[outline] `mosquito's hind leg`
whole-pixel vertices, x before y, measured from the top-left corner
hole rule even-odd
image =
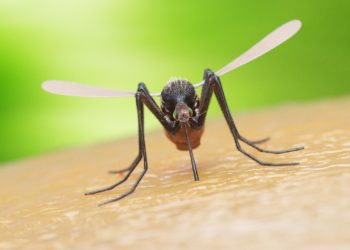
[[[206,118],[207,113],[211,99],[213,92],[213,88],[211,84],[210,82],[209,84],[209,79],[212,73],[210,70],[205,70],[204,75],[204,79],[205,83],[202,88],[200,101],[199,114],[196,122],[191,125],[201,127],[204,125]],[[252,140],[244,139],[248,142],[252,144],[260,144],[265,142],[269,140],[271,138],[267,137],[259,140]],[[243,138],[244,137],[240,135],[239,136]],[[238,131],[236,132],[239,134]]]
[[[136,166],[140,161],[142,156],[142,151],[140,147],[141,147],[140,136],[139,137],[139,152],[135,159],[134,160],[129,167],[123,169],[117,170],[112,170],[108,171],[108,173],[113,174],[117,174],[127,172],[131,172]],[[140,135],[140,128],[138,132]]]
[[[91,191],[85,193],[85,195],[90,195],[94,194],[111,190],[123,183],[127,180],[135,169],[137,165],[140,161],[142,157],[143,156],[138,156],[130,167],[129,172],[123,178],[123,179],[117,182],[116,183],[105,188],[103,188]]]
[[[131,171],[132,167],[132,164],[131,166],[123,169],[117,170],[109,170],[108,173],[111,174],[120,174]]]
[[[282,154],[302,150],[305,148],[303,147],[299,147],[283,150],[269,150],[263,149],[257,146],[253,143],[243,137],[239,135],[238,134],[238,139],[242,141],[248,145],[252,147],[260,152],[266,153],[277,154]]]
[[[142,158],[144,162],[144,168],[142,172],[137,179],[130,190],[119,196],[113,199],[109,200],[99,205],[103,205],[117,201],[133,193],[136,189],[148,169],[148,166],[144,133],[144,105],[146,105],[164,127],[166,129],[169,131],[176,129],[177,128],[173,126],[177,123],[172,123],[165,119],[164,115],[161,110],[147,90],[145,84],[141,83],[138,86],[138,90],[135,96],[136,100],[138,118],[139,134],[139,157],[136,158],[134,162],[130,167],[130,170],[124,179],[109,187],[96,191],[101,192],[112,189],[123,182],[128,178]]]
[[[143,105],[141,97],[143,93],[139,93],[139,91],[136,95],[136,99],[138,112],[139,128],[140,136],[139,134],[140,150],[141,150],[144,162],[144,169],[138,178],[135,182],[130,190],[119,196],[115,198],[106,201],[98,205],[101,206],[120,200],[133,193],[136,189],[138,185],[147,171],[148,169],[148,165],[147,158],[145,141],[144,134],[144,122]]]
[[[266,137],[262,139],[256,140],[251,140],[247,139],[244,137],[240,135],[239,136],[242,140],[243,141],[244,139],[247,144],[261,144],[266,142],[270,140],[270,137]]]
[[[265,166],[289,166],[298,165],[300,164],[296,162],[286,163],[276,163],[266,162],[262,161],[255,157],[250,154],[241,148],[241,146],[237,138],[234,138],[236,146],[238,150],[239,151],[245,155],[259,164]]]
[[[242,148],[239,141],[240,140],[246,143],[250,146],[262,152],[278,154],[286,153],[303,149],[303,147],[286,150],[277,151],[267,150],[262,149],[250,142],[240,135],[235,125],[229,110],[222,87],[220,80],[214,73],[209,70],[205,70],[205,84],[203,88],[204,96],[202,97],[207,97],[206,101],[206,105],[209,105],[210,98],[213,92],[214,92],[216,96],[221,109],[225,117],[227,123],[233,136],[237,149],[242,153],[248,157],[261,165],[272,166],[281,166],[298,165],[298,163],[276,163],[264,162],[251,155],[244,150]],[[209,95],[209,100],[207,99]]]
[[[138,164],[141,160],[143,156],[143,152],[146,150],[142,148],[143,146],[141,139],[143,131],[141,128],[141,124],[143,126],[144,121],[143,112],[143,107],[142,105],[139,109],[139,105],[137,105],[138,118],[139,122],[138,130],[139,138],[139,152],[135,159],[129,167],[118,171],[109,171],[109,173],[120,173],[128,171],[128,172],[123,178],[123,179],[105,188],[103,188],[95,190],[88,192],[85,193],[85,195],[90,195],[94,194],[111,190],[123,183],[127,180],[135,169]]]
[[[240,134],[233,120],[228,107],[226,101],[220,80],[214,73],[209,70],[205,70],[205,82],[202,93],[202,98],[204,97],[203,94],[211,96],[213,89],[217,98],[221,108],[224,113],[226,112],[229,117],[225,118],[231,120],[229,125],[232,133],[233,131],[237,138],[237,139],[245,143],[260,152],[266,153],[277,154],[282,154],[297,151],[304,149],[304,147],[298,147],[285,150],[268,150],[260,148],[256,144],[262,143],[268,140],[269,138],[264,139],[256,141],[252,141],[247,139]]]

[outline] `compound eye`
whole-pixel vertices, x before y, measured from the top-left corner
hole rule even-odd
[[[173,118],[176,119],[177,119],[178,114],[177,113],[175,110],[173,113]]]

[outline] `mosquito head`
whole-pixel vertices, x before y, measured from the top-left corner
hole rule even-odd
[[[171,79],[164,88],[161,94],[161,105],[163,112],[171,117],[172,119],[177,120],[183,123],[187,123],[192,116],[195,108],[197,97],[195,90],[192,84],[186,80],[176,79]]]
[[[177,104],[173,113],[173,117],[180,122],[186,124],[191,117],[192,117],[193,113],[192,109],[187,106],[184,102],[181,102]]]

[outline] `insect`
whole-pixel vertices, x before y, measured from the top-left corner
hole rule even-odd
[[[192,85],[189,81],[181,79],[172,79],[166,84],[161,93],[150,93],[144,83],[139,83],[138,87],[136,92],[123,91],[101,88],[70,82],[55,80],[49,80],[44,82],[42,86],[44,90],[51,93],[70,96],[93,97],[123,97],[128,96],[136,98],[136,102],[138,121],[139,152],[130,166],[124,169],[110,172],[115,173],[121,173],[126,172],[126,175],[119,181],[108,187],[85,193],[88,195],[99,193],[113,189],[127,180],[142,159],[145,167],[129,191],[113,199],[107,201],[99,205],[102,205],[117,201],[133,193],[139,184],[148,169],[148,165],[144,131],[144,105],[150,110],[162,125],[164,128],[167,138],[175,144],[178,150],[188,150],[191,161],[192,168],[195,182],[199,180],[197,167],[193,153],[193,149],[197,148],[200,144],[200,139],[203,134],[207,111],[213,94],[215,95],[225,118],[236,146],[238,150],[249,158],[261,165],[268,166],[283,166],[296,165],[299,163],[279,163],[263,162],[247,152],[240,146],[242,142],[261,152],[275,154],[281,154],[300,150],[304,147],[299,147],[286,150],[282,150],[276,151],[263,149],[256,145],[268,140],[270,138],[254,141],[250,140],[241,135],[236,126],[229,110],[223,88],[220,79],[221,76],[255,59],[276,47],[294,35],[301,28],[301,22],[298,20],[292,20],[277,28],[240,56],[216,72],[206,69],[204,73],[204,80],[196,84]],[[196,93],[195,89],[202,86],[202,90],[200,98]],[[161,97],[161,104],[159,107],[153,97]]]

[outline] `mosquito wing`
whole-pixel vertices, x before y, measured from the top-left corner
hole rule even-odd
[[[116,90],[104,88],[96,87],[89,85],[59,80],[47,80],[42,84],[42,88],[46,91],[50,93],[61,95],[70,96],[88,97],[95,98],[103,98],[124,97],[128,97],[135,96],[135,92],[127,91]],[[150,93],[151,96],[159,97],[162,93]]]
[[[122,97],[133,96],[136,94],[133,92],[116,90],[97,87],[92,86],[78,83],[71,82],[58,80],[49,80],[42,83],[42,88],[46,91],[54,94],[70,96],[89,97],[97,98],[98,97]]]
[[[293,20],[284,24],[273,31],[261,40],[247,51],[216,72],[216,75],[220,76],[225,74],[253,60],[261,56],[284,42],[294,35],[300,28],[302,23],[298,20]],[[198,87],[204,84],[204,81],[200,82],[193,86]]]

